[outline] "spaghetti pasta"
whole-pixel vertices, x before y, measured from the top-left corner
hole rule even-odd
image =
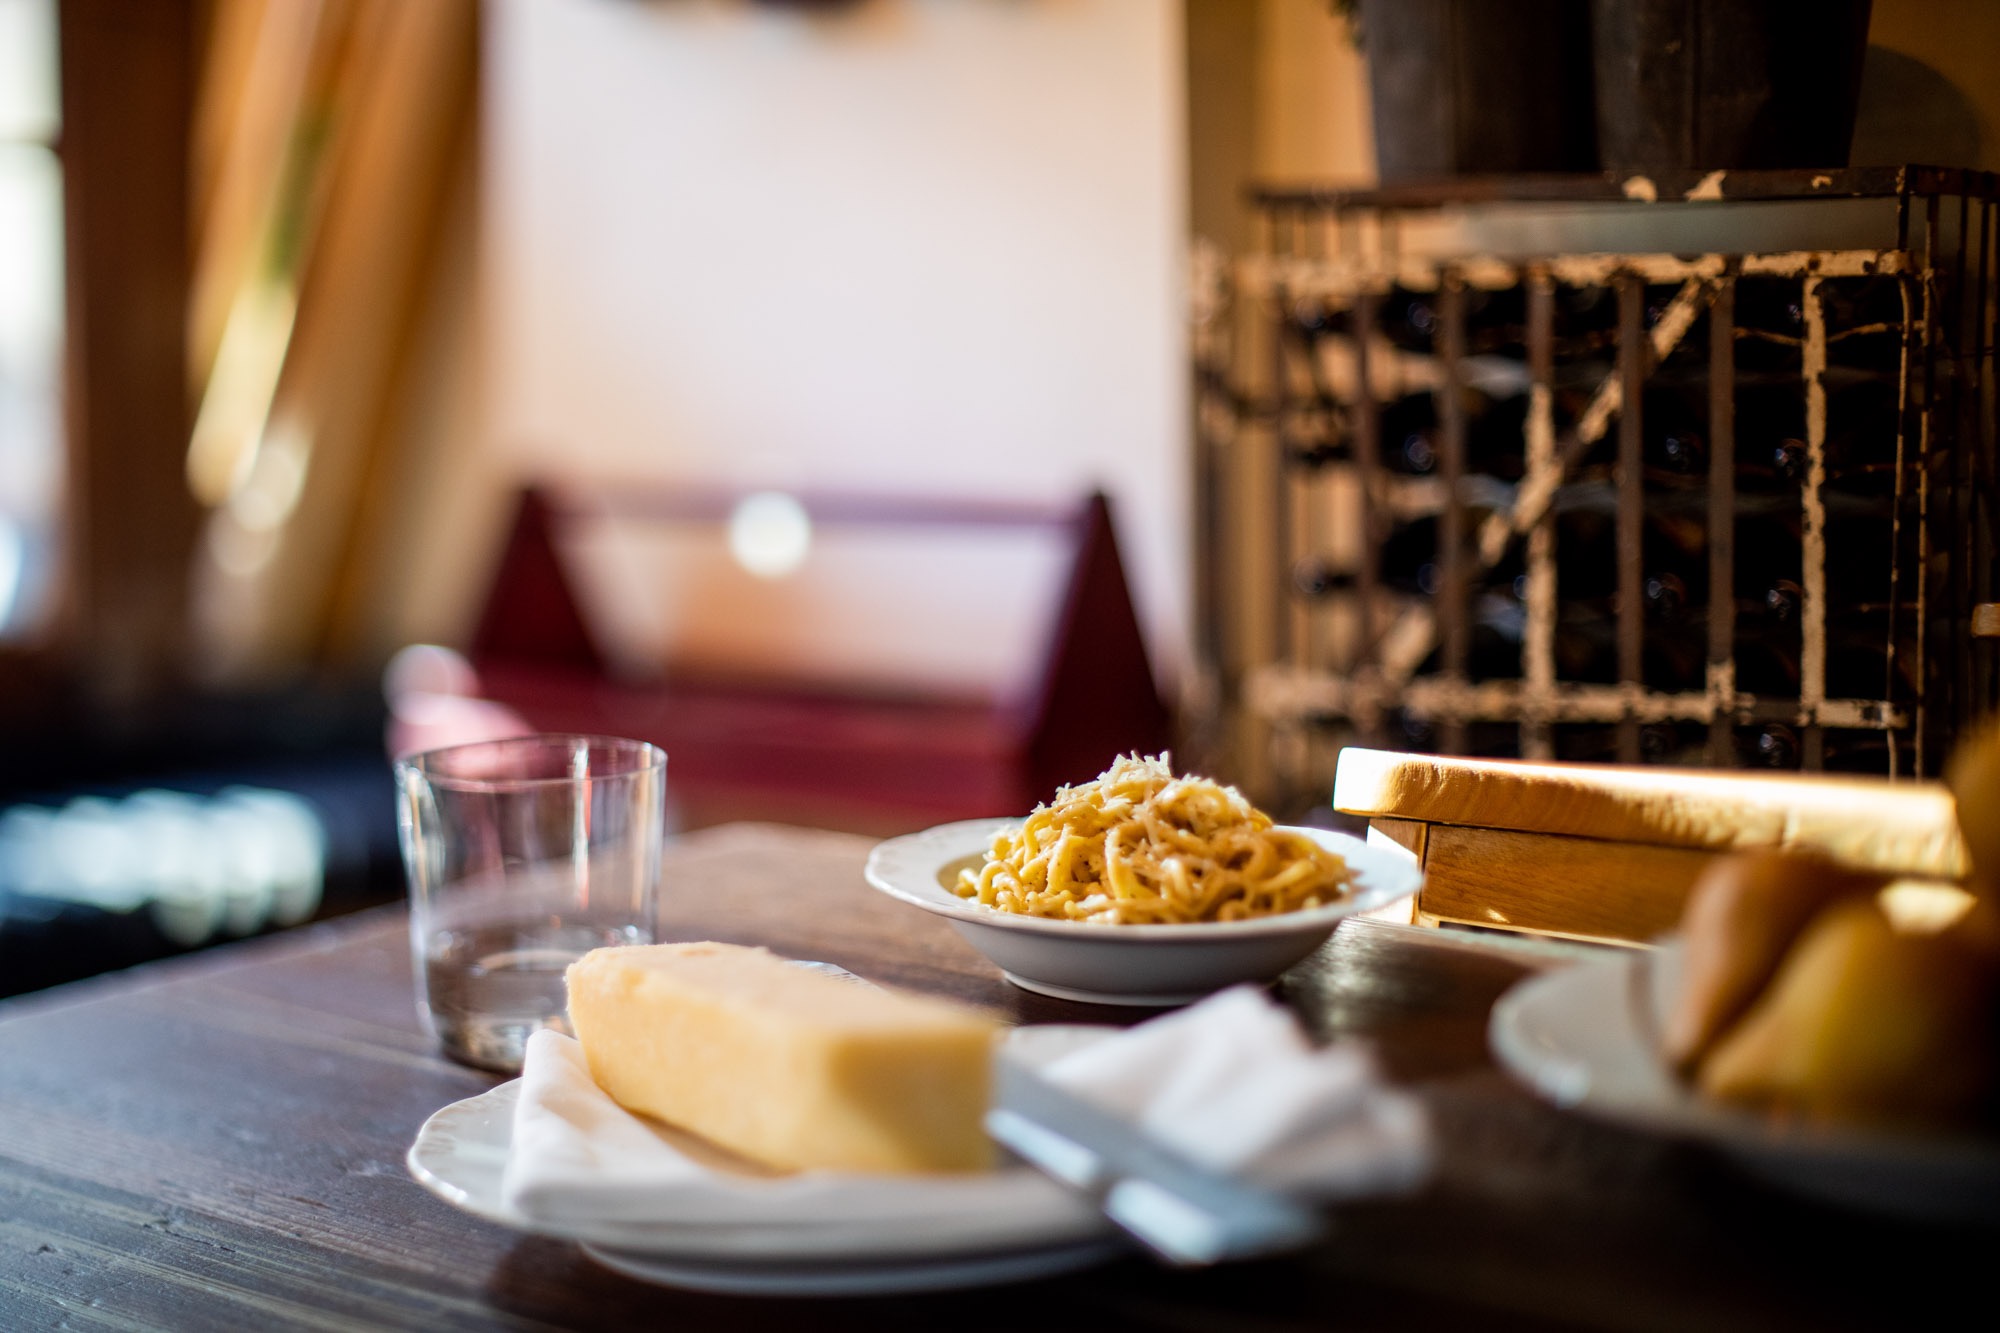
[[[996,834],[981,868],[961,870],[953,891],[1004,912],[1102,924],[1162,924],[1243,920],[1324,905],[1345,896],[1350,875],[1344,861],[1302,832],[1278,827],[1234,789],[1203,778],[1174,776],[1167,757],[1122,756],[1096,780],[1060,789],[1053,800],[1037,807],[1018,832]]]

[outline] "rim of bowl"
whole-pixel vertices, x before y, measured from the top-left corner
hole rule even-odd
[[[1419,866],[1395,864],[1406,880],[1394,874],[1373,885],[1363,885],[1343,901],[1312,908],[1229,922],[1126,924],[1078,922],[1002,912],[968,900],[956,899],[936,876],[952,862],[979,856],[994,832],[1022,824],[1022,817],[957,821],[881,842],[871,851],[863,873],[868,883],[878,891],[923,910],[958,921],[1009,930],[1106,942],[1171,940],[1191,942],[1289,934],[1333,926],[1341,920],[1388,904],[1418,890],[1424,877]],[[883,870],[881,862],[927,840],[943,843],[940,858],[927,870],[941,897],[934,899],[896,883]],[[1391,867],[1390,854],[1348,834],[1306,826],[1279,825],[1304,834],[1353,862],[1356,853],[1371,866]],[[942,855],[956,838],[966,850]]]

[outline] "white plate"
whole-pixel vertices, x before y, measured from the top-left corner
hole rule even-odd
[[[1327,906],[1237,922],[1114,926],[1008,914],[960,897],[951,888],[961,868],[979,866],[995,832],[1019,826],[1019,820],[985,819],[948,824],[883,842],[872,851],[864,873],[871,886],[915,907],[946,917],[973,946],[999,966],[1008,980],[1022,988],[1065,999],[1114,1004],[1157,1006],[1187,1004],[1228,985],[1271,980],[1323,944],[1343,918],[1374,909],[1418,891],[1422,870],[1405,856],[1326,829],[1297,829],[1346,860],[1356,879],[1348,898]]]
[[[1085,1212],[1026,1232],[1019,1218],[996,1212],[984,1229],[959,1225],[948,1230],[894,1223],[869,1224],[812,1222],[690,1226],[608,1222],[568,1225],[539,1222],[507,1206],[500,1189],[509,1148],[518,1080],[438,1110],[422,1127],[405,1160],[414,1178],[438,1197],[485,1220],[535,1234],[578,1240],[592,1257],[625,1274],[682,1288],[737,1294],[792,1295],[888,1294],[976,1286],[1048,1276],[1101,1262],[1129,1248],[1106,1222]],[[1039,1065],[1104,1035],[1109,1028],[1053,1025],[1015,1030],[1007,1043],[1008,1056]],[[1016,1165],[994,1173],[996,1199],[1009,1199],[1009,1179],[1031,1169]]]
[[[1623,952],[1530,978],[1514,988],[1495,1005],[1488,1030],[1493,1055],[1515,1076],[1553,1103],[1633,1127],[1701,1141],[1728,1154],[1753,1174],[1798,1192],[1864,1209],[1938,1221],[2000,1221],[2000,1142],[1962,1137],[1922,1137],[1784,1123],[1698,1097],[1672,1074],[1658,1052],[1659,1019],[1679,985],[1679,945],[1669,944],[1656,950]]]
[[[603,1265],[631,1277],[673,1287],[731,1295],[794,1296],[891,1295],[982,1287],[1049,1277],[1093,1266],[1122,1253],[1127,1247],[1115,1239],[952,1258],[740,1264],[713,1260],[690,1262],[662,1259],[647,1253],[616,1250],[586,1243],[582,1249]]]

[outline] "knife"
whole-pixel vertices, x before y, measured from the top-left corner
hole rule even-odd
[[[1054,1179],[1091,1199],[1112,1221],[1168,1263],[1190,1267],[1293,1250],[1307,1245],[1325,1231],[1320,1214],[1275,1192],[1247,1184],[1192,1161],[1142,1134],[1135,1126],[1056,1085],[1016,1061],[1003,1057],[995,1062],[995,1104],[984,1120],[993,1138]]]

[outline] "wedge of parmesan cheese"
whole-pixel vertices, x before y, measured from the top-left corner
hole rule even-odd
[[[597,948],[567,971],[570,1018],[596,1083],[623,1107],[688,1130],[754,1160],[785,1169],[821,1168],[870,1172],[966,1171],[990,1166],[994,1150],[983,1128],[998,1024],[974,1011],[939,1001],[884,991],[793,965],[766,950],[711,943]]]

